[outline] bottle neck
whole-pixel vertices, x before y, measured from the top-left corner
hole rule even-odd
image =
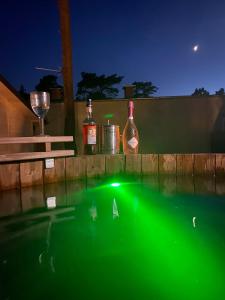
[[[91,119],[93,117],[92,114],[92,107],[91,106],[87,106],[86,109],[86,115],[87,119]]]
[[[134,108],[133,104],[130,104],[128,107],[128,118],[131,120],[133,120]]]

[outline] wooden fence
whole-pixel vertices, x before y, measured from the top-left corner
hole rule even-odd
[[[186,175],[190,177],[197,176],[203,176],[225,178],[225,154],[148,154],[126,155],[119,154],[117,155],[99,155],[87,156],[67,157],[55,158],[55,164],[54,168],[46,169],[43,159],[29,161],[4,163],[0,163],[0,190],[12,189],[36,185],[40,185],[57,182],[68,181],[79,179],[109,176],[120,174],[141,175],[166,176],[166,175],[178,177],[182,177]]]

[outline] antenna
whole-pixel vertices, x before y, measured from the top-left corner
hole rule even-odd
[[[36,70],[41,70],[54,72],[58,73],[62,73],[62,69],[61,68],[57,69],[46,68],[42,67],[35,67]]]

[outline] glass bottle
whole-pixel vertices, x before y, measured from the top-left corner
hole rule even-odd
[[[125,127],[123,131],[122,139],[123,143],[123,153],[126,154],[137,154],[138,152],[139,140],[139,136],[138,131],[134,122],[133,114],[134,112],[134,105],[133,100],[129,100],[128,105],[128,118]]]
[[[97,150],[96,135],[96,123],[93,117],[92,112],[92,100],[90,99],[88,99],[86,106],[86,117],[83,122],[83,140],[84,150],[84,154],[89,155],[91,155],[96,154]]]

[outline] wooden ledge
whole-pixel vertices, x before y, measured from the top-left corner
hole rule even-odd
[[[20,143],[24,144],[39,143],[45,143],[64,142],[72,142],[73,140],[73,136],[34,136],[30,137],[0,137],[0,144],[20,144]]]
[[[53,150],[55,151],[43,152],[32,152],[20,153],[16,153],[4,154],[0,155],[0,162],[5,162],[20,161],[37,159],[46,158],[52,158],[61,157],[74,156],[74,150]]]

